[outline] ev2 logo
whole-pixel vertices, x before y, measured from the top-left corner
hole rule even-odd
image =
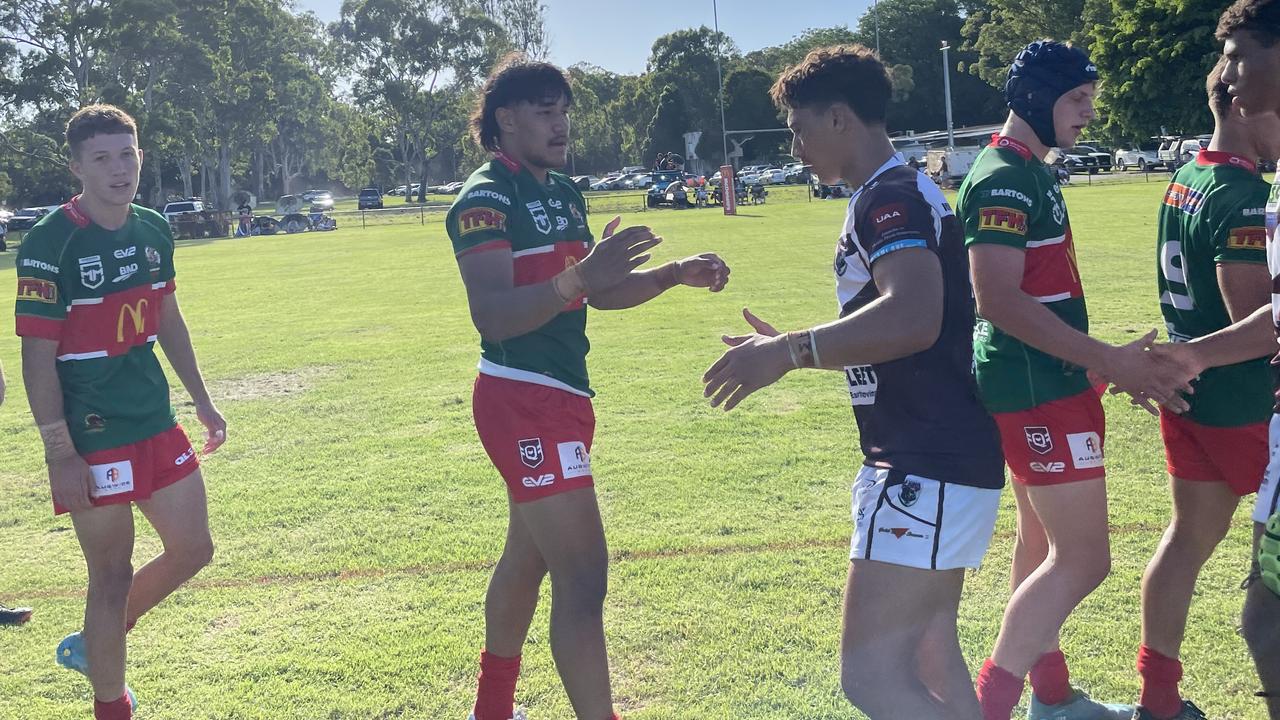
[[[522,478],[522,486],[529,488],[536,488],[549,486],[555,482],[555,474],[542,474],[536,477],[526,476]]]
[[[1064,462],[1051,462],[1047,463],[1035,462],[1030,462],[1030,468],[1033,472],[1048,473],[1060,473],[1065,472],[1066,467]]]

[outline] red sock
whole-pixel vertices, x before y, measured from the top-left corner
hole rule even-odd
[[[1144,645],[1139,650],[1136,667],[1142,679],[1142,684],[1139,703],[1157,718],[1173,718],[1181,712],[1182,704],[1178,683],[1182,676],[1182,665],[1178,659],[1168,657]]]
[[[989,657],[984,663],[977,677],[976,692],[983,714],[984,720],[1011,720],[1011,715],[1023,692],[1024,680],[997,666]]]
[[[473,710],[476,720],[510,720],[514,713],[514,694],[520,666],[521,657],[504,658],[482,650],[476,703]]]
[[[1041,702],[1047,705],[1058,705],[1064,703],[1073,695],[1069,682],[1069,672],[1065,657],[1060,649],[1040,656],[1030,672],[1030,681],[1035,697]]]
[[[94,699],[94,720],[132,720],[132,706],[128,695],[126,692],[122,697],[110,702],[104,702]]]

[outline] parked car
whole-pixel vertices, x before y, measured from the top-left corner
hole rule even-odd
[[[1071,148],[1072,149],[1061,150],[1060,153],[1067,171],[1071,173],[1081,173],[1096,174],[1099,172],[1098,159],[1090,154]]]
[[[655,208],[663,204],[688,206],[688,188],[685,184],[684,172],[678,171],[658,171],[649,176],[651,183],[648,189],[646,201],[648,207]],[[682,203],[678,193],[666,191],[674,181],[684,186],[686,191]]]
[[[624,175],[640,174],[649,169],[644,166],[626,166],[621,169],[619,173],[620,175]]]
[[[302,197],[305,202],[311,202],[320,197],[326,197],[331,200],[333,196],[329,191],[314,189],[312,189],[302,193]]]
[[[814,198],[825,199],[831,198],[836,199],[849,197],[851,193],[846,181],[841,180],[833,185],[829,185],[815,182],[811,184],[811,190]]]
[[[1135,168],[1143,172],[1163,166],[1158,154],[1159,144],[1145,144],[1132,146],[1128,149],[1116,150],[1114,157],[1114,167],[1121,172],[1131,168]]]
[[[358,210],[375,209],[381,209],[384,207],[381,193],[378,188],[368,187],[360,190],[358,196]]]
[[[786,173],[782,169],[774,167],[762,169],[756,176],[759,184],[782,184],[786,182]]]
[[[189,199],[187,200],[167,203],[164,207],[162,213],[168,222],[172,225],[177,221],[178,217],[184,213],[196,213],[203,212],[206,208],[202,200],[195,199]]]
[[[579,175],[571,178],[571,179],[576,187],[581,190],[589,190],[593,184],[599,182],[600,178],[589,175]]]
[[[1112,158],[1111,153],[1091,145],[1078,145],[1070,150],[1078,154],[1087,155],[1095,159],[1098,170],[1103,171],[1110,171],[1112,167]]]
[[[637,174],[633,176],[624,183],[624,189],[635,190],[648,189],[653,183],[653,174]]]
[[[1195,159],[1200,150],[1208,146],[1211,135],[1181,137],[1166,136],[1163,141],[1158,152],[1158,157],[1163,165],[1172,170]]]
[[[42,218],[58,206],[50,206],[46,207],[34,207],[21,209],[13,213],[6,224],[9,231],[25,231],[31,229]]]

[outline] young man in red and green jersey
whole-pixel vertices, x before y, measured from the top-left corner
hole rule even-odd
[[[1088,337],[1088,318],[1065,200],[1045,160],[1052,148],[1071,146],[1092,118],[1098,71],[1080,49],[1046,40],[1028,44],[1010,68],[1004,94],[1011,111],[1003,130],[980,155],[959,190],[958,213],[964,223],[978,313],[974,336],[975,370],[983,401],[996,420],[1007,465],[1011,470],[1018,512],[1018,536],[1011,577],[1013,591],[995,647],[977,677],[978,698],[986,720],[1008,720],[1023,691],[1024,679],[1029,672],[1033,689],[1030,718],[1128,718],[1130,706],[1103,706],[1072,687],[1057,634],[1071,612],[1108,575],[1110,558],[1103,462],[1104,420],[1099,394],[1085,373],[1088,369],[1148,402],[1177,403],[1175,373],[1152,362],[1146,351],[1156,333],[1119,348]]]
[[[609,562],[590,460],[595,423],[586,361],[589,345],[585,331],[587,308],[620,309],[641,305],[676,285],[723,289],[729,270],[716,255],[704,254],[637,272],[661,239],[642,226],[615,232],[619,219],[610,223],[597,243],[588,225],[584,198],[568,178],[551,170],[566,165],[572,92],[562,70],[515,54],[503,60],[484,85],[472,125],[476,141],[495,157],[471,175],[445,220],[481,342],[481,358],[473,395],[473,412],[480,441],[506,483],[509,506],[509,526],[504,551],[493,574],[486,599],[486,626],[473,719],[506,720],[525,716],[513,706],[521,653],[544,577],[550,574],[552,589],[550,649],[578,720],[610,720],[614,715],[602,618]]]
[[[174,291],[173,241],[167,221],[155,212],[131,203],[138,187],[142,158],[134,120],[118,108],[98,104],[75,112],[65,128],[71,170],[82,183],[82,193],[41,220],[25,237],[17,258],[16,331],[22,338],[23,375],[31,408],[43,441],[55,513],[69,512],[86,561],[89,579],[83,632],[71,633],[58,647],[58,663],[88,675],[94,689],[94,716],[99,720],[127,720],[136,701],[125,685],[125,638],[134,623],[208,563],[213,551],[208,526],[205,490],[195,450],[174,417],[167,381],[153,349],[157,340],[193,400],[198,418],[208,430],[204,453],[212,452],[226,440],[226,424],[207,393]],[[131,564],[134,536],[132,504],[136,504],[159,535],[165,550],[135,573]]]
[[[1173,518],[1142,580],[1142,641],[1136,664],[1143,681],[1136,718],[1154,720],[1204,718],[1202,711],[1178,693],[1182,667],[1178,659],[1194,588],[1200,570],[1228,530],[1240,497],[1257,491],[1268,461],[1268,421],[1271,415],[1270,378],[1265,357],[1204,371],[1195,382],[1187,413],[1161,412],[1160,422],[1173,498]],[[1255,162],[1276,142],[1280,129],[1272,115],[1245,118],[1233,104],[1219,64],[1208,77],[1206,89],[1216,129],[1207,149],[1177,171],[1166,191],[1158,214],[1157,287],[1160,305],[1171,342],[1182,343],[1211,334],[1245,318],[1268,302],[1270,281],[1266,266],[1264,212],[1269,187],[1259,174]]]

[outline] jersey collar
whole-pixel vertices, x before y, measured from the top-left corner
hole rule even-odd
[[[81,195],[78,194],[70,200],[62,205],[61,208],[74,225],[82,229],[88,227],[90,223],[90,219],[80,206],[80,201]]]
[[[1029,146],[1014,138],[997,133],[992,136],[992,141],[989,146],[993,148],[1006,148],[1011,150],[1027,161],[1031,161],[1034,156]]]
[[[1197,164],[1202,166],[1221,165],[1225,164],[1242,168],[1253,173],[1257,172],[1256,163],[1243,157],[1228,152],[1218,151],[1211,151],[1207,149],[1201,149],[1197,157]]]
[[[901,153],[895,153],[884,163],[855,191],[852,194],[851,200],[858,195],[879,176],[885,172],[895,167],[907,165]]]
[[[499,149],[493,153],[495,159],[502,163],[507,169],[513,173],[518,173],[521,167],[521,164]]]

